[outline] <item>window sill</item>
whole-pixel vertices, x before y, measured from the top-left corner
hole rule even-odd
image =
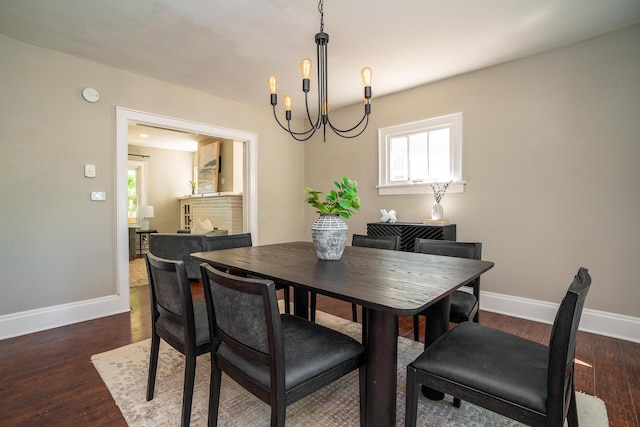
[[[421,183],[419,184],[408,184],[396,185],[378,186],[378,195],[400,195],[423,194],[433,194],[433,190],[430,184]],[[466,182],[461,181],[451,183],[447,189],[447,193],[463,193]]]

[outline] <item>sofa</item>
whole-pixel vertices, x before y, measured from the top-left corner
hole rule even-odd
[[[174,233],[154,233],[149,235],[149,251],[156,256],[167,259],[184,261],[188,278],[192,280],[196,280],[201,278],[199,262],[192,259],[190,255],[192,253],[204,251],[206,239],[210,237],[228,235],[228,230],[215,230],[205,234],[191,234],[182,232]]]

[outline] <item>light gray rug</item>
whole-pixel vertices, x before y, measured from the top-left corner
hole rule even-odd
[[[154,400],[145,401],[150,341],[146,340],[93,356],[91,360],[107,386],[129,426],[177,426],[180,422],[184,368],[184,357],[162,342]],[[288,407],[286,422],[287,426],[357,426],[359,417],[358,400],[358,375],[356,371]],[[521,424],[465,402],[459,410],[451,405],[451,397],[447,396],[444,401],[434,402],[421,396],[418,407],[419,426],[520,426]],[[270,422],[270,408],[224,375],[222,384],[219,419],[220,426],[267,426]],[[198,357],[191,426],[206,426],[207,420],[210,356],[205,355]],[[422,344],[405,338],[398,338],[398,376],[397,415],[398,425],[404,425],[406,366],[422,352]],[[577,404],[581,426],[604,427],[609,425],[604,402],[598,398],[577,392]],[[317,312],[318,323],[340,330],[356,338],[360,339],[360,325],[322,312]]]

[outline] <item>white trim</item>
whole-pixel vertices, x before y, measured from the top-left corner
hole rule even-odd
[[[513,317],[549,324],[553,323],[559,304],[489,292],[482,291],[480,299],[481,303],[481,310],[507,315]],[[619,339],[640,343],[640,318],[584,308],[581,318],[580,330]]]
[[[105,297],[31,310],[0,316],[0,340],[81,322],[130,311],[128,307],[123,311],[117,294]]]
[[[245,143],[246,149],[246,162],[244,186],[243,221],[244,231],[252,233],[252,240],[258,244],[257,191],[257,134],[174,118],[150,113],[127,109],[122,107],[116,107],[116,214],[117,234],[116,239],[118,270],[118,294],[122,307],[129,308],[128,235],[127,210],[127,175],[126,171],[128,166],[128,126],[129,122],[162,127],[170,129],[240,141]]]
[[[378,195],[394,195],[417,194],[433,194],[433,190],[430,184],[408,184],[384,186],[378,186]],[[466,182],[452,182],[447,189],[447,193],[463,193]]]

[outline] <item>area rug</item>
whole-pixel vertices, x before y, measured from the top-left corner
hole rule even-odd
[[[148,285],[148,279],[145,262],[144,258],[137,258],[129,262],[130,287],[144,286]]]
[[[93,356],[91,360],[113,397],[129,426],[178,426],[180,422],[184,368],[184,357],[162,341],[154,399],[149,402],[145,400],[149,356],[150,340],[146,340]],[[358,426],[358,375],[356,371],[288,407],[286,417],[286,426]],[[453,408],[450,395],[435,403],[421,396],[418,407],[419,426],[521,426],[521,424],[463,401],[461,408]],[[270,424],[270,407],[244,390],[227,376],[223,376],[220,401],[219,426],[266,426]],[[206,426],[207,420],[210,355],[198,356],[191,422],[191,426]],[[406,366],[422,352],[422,344],[400,337],[398,343],[397,425],[404,425]],[[580,426],[603,427],[609,426],[604,402],[596,397],[577,392],[577,403]],[[317,322],[341,331],[359,339],[361,325],[318,311]]]

